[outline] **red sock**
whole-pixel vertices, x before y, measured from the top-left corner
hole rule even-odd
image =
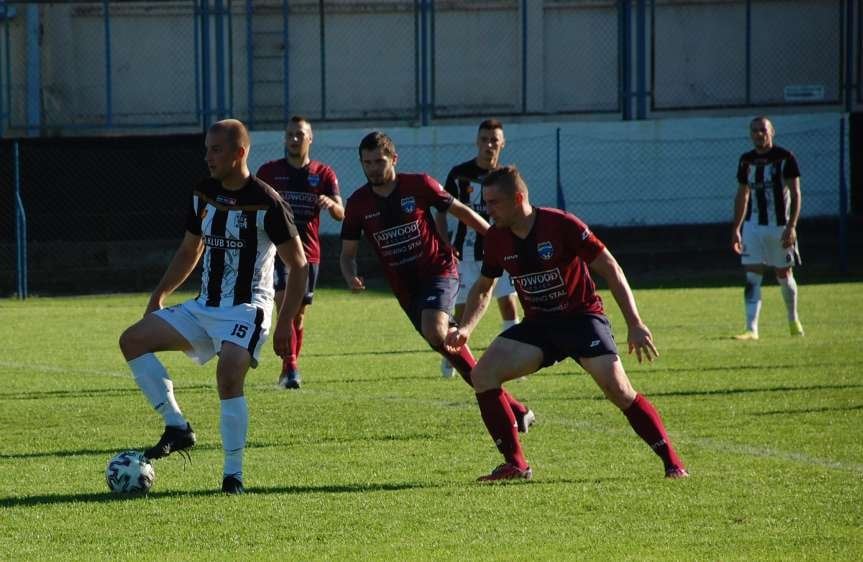
[[[442,354],[459,373],[467,384],[473,386],[471,378],[471,372],[476,363],[476,361],[469,348],[465,344],[456,355],[449,352],[442,346],[436,350]],[[504,389],[500,389],[513,412],[522,415],[526,413],[528,409]]]
[[[297,363],[300,353],[302,346],[304,329],[302,325],[298,327],[295,324],[294,328],[293,349],[292,354],[294,362],[294,368],[297,369]]]
[[[302,335],[297,333],[296,327],[292,324],[291,352],[289,357],[283,359],[282,366],[282,372],[285,373],[291,371],[298,371],[297,356],[297,341],[301,339]]]
[[[482,418],[499,451],[503,454],[505,460],[523,470],[528,466],[523,454],[518,438],[518,430],[514,415],[501,389],[499,388],[476,394]]]
[[[683,468],[683,465],[677,456],[667,435],[660,416],[658,412],[649,400],[641,394],[637,394],[636,399],[630,407],[623,411],[633,429],[651,448],[662,460],[667,470],[673,467]]]

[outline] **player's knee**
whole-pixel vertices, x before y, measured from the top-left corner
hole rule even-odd
[[[495,371],[479,364],[476,365],[471,372],[471,379],[476,393],[484,392],[500,386],[499,378],[495,375]]]
[[[128,361],[142,354],[145,351],[142,351],[144,342],[139,330],[135,326],[131,326],[122,333],[119,339],[119,346],[124,356]]]

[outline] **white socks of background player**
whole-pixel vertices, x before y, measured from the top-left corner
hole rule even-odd
[[[761,287],[763,275],[751,272],[746,272],[746,283],[744,295],[746,315],[746,330],[758,334],[758,319],[761,306]]]
[[[233,476],[242,482],[242,470],[244,449],[246,440],[249,418],[247,402],[244,396],[221,400],[220,428],[224,452],[224,476]]]
[[[501,326],[501,331],[504,331],[517,324],[519,320],[516,318],[513,320],[503,320]]]
[[[787,277],[778,279],[780,286],[782,295],[787,309],[789,322],[799,321],[797,309],[797,285],[793,275],[789,272]]]
[[[165,368],[153,353],[147,353],[128,362],[129,367],[133,374],[136,382],[156,411],[162,415],[166,425],[186,428],[187,422],[180,410],[173,393],[173,383]]]

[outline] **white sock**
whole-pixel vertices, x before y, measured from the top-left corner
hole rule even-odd
[[[761,306],[761,293],[762,275],[751,272],[746,272],[746,283],[744,295],[746,315],[746,330],[758,333],[758,319]]]
[[[233,476],[242,482],[242,473],[243,457],[249,419],[247,402],[244,395],[236,398],[221,400],[220,428],[224,452],[224,466],[223,475],[228,476]]]
[[[513,320],[503,320],[501,324],[501,331],[504,331],[511,327],[515,325],[519,322],[519,321],[517,317]]]
[[[799,320],[797,308],[797,285],[793,275],[789,272],[787,277],[778,279],[780,286],[782,295],[785,302],[788,314],[788,318],[790,322]]]
[[[188,422],[182,415],[173,393],[173,383],[165,368],[153,353],[147,353],[127,362],[136,382],[156,411],[161,414],[166,424],[170,426],[177,426],[185,428]]]

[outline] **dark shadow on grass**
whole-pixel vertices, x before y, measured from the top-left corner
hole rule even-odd
[[[136,387],[130,387],[128,388],[100,389],[83,389],[67,390],[45,391],[20,392],[0,393],[0,400],[4,399],[25,400],[33,400],[57,398],[84,398],[97,396],[101,397],[112,396],[119,396],[131,394],[139,394],[142,392]],[[215,384],[211,385],[197,385],[177,386],[176,389],[184,390],[215,389]]]
[[[806,391],[829,390],[838,390],[858,388],[863,388],[863,384],[842,384],[838,385],[820,385],[798,386],[783,386],[755,388],[740,388],[709,390],[700,390],[678,391],[656,392],[650,393],[650,396],[697,396],[728,395],[769,392],[785,392]]]
[[[303,353],[303,357],[337,357],[360,356],[395,355],[406,355],[425,352],[436,353],[429,347],[417,349],[380,350],[368,350],[347,352]],[[470,347],[474,354],[485,351],[488,347]]]
[[[863,405],[853,405],[855,406],[835,407],[826,407],[816,408],[798,409],[778,410],[753,413],[752,415],[757,416],[780,415],[790,415],[814,413],[831,412],[846,411],[863,410]]]
[[[100,503],[122,501],[139,501],[169,498],[218,496],[224,495],[219,489],[211,490],[177,491],[158,491],[152,492],[147,495],[137,495],[127,496],[114,494],[109,492],[99,493],[69,494],[51,494],[0,499],[0,508],[10,508],[15,507],[73,503]],[[434,485],[415,483],[369,483],[363,484],[328,485],[316,486],[291,486],[251,487],[246,489],[247,494],[307,494],[326,493],[331,494],[381,492],[436,488]]]

